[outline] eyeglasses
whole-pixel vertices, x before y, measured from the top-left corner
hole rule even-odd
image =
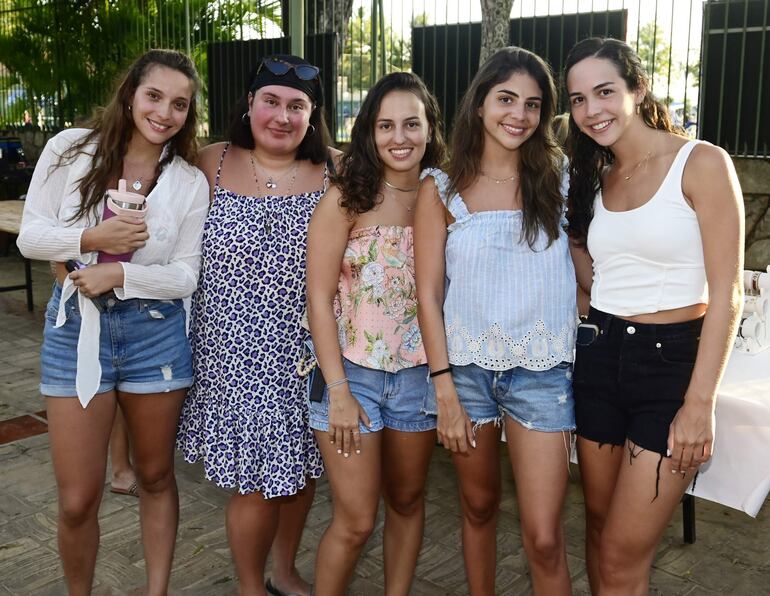
[[[292,68],[296,75],[300,80],[309,81],[318,77],[320,72],[319,68],[315,66],[307,64],[294,64],[275,58],[264,58],[256,74],[262,71],[262,67],[267,68],[271,73],[277,76],[282,76],[288,73]]]

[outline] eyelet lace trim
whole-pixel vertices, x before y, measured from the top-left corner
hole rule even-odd
[[[472,337],[465,327],[451,324],[447,326],[446,332],[450,363],[454,365],[474,364],[489,370],[506,370],[516,367],[521,367],[531,370],[548,370],[563,361],[573,362],[573,355],[575,326],[574,322],[567,325],[557,333],[548,330],[543,320],[538,320],[532,328],[518,341],[506,334],[496,322],[478,337]]]

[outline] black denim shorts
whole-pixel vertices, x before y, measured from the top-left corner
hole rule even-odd
[[[582,334],[577,346],[573,377],[577,435],[600,444],[623,445],[627,439],[642,448],[665,456],[670,425],[683,402],[690,380],[697,353],[703,319],[671,324],[642,324],[631,322],[591,308],[587,322],[599,327],[599,333],[592,342],[589,334]]]

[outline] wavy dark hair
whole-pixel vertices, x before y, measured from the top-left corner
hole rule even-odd
[[[79,154],[89,152],[88,145],[96,144],[93,160],[94,167],[78,181],[81,198],[80,206],[72,219],[94,215],[97,205],[101,202],[110,183],[121,175],[124,157],[135,129],[130,107],[136,91],[152,68],[162,66],[181,72],[190,80],[192,90],[187,117],[183,126],[169,141],[166,154],[156,167],[156,179],[167,164],[178,155],[189,163],[195,163],[198,147],[196,135],[197,113],[197,94],[200,88],[200,81],[193,62],[187,55],[174,50],[152,49],[140,56],[119,80],[111,101],[104,107],[97,108],[86,127],[91,129],[83,138],[62,153],[55,167],[71,163]]]
[[[308,132],[297,149],[296,160],[309,160],[314,164],[324,163],[329,157],[329,147],[332,143],[322,106],[314,105],[308,123],[314,127],[314,132]],[[228,132],[228,140],[235,145],[244,149],[251,150],[255,148],[255,142],[249,121],[244,122],[243,117],[249,111],[248,96],[259,67],[255,67],[248,75],[245,86],[245,91],[233,107],[230,114],[230,122]],[[321,82],[319,77],[317,85],[322,89]]]
[[[534,247],[541,230],[545,232],[549,240],[548,245],[558,238],[563,201],[560,191],[562,153],[554,136],[552,123],[556,110],[556,89],[550,67],[536,54],[519,47],[507,47],[496,52],[480,68],[463,97],[455,119],[450,143],[451,155],[448,170],[453,192],[461,192],[472,185],[481,174],[481,157],[484,149],[485,135],[483,122],[478,113],[492,87],[506,81],[513,73],[524,73],[533,78],[540,88],[542,95],[539,124],[531,137],[524,142],[519,149],[521,158],[519,172],[523,206],[522,240],[526,240],[530,247]]]
[[[614,162],[614,155],[608,147],[601,146],[579,129],[570,114],[566,151],[570,161],[569,169],[570,183],[568,198],[568,234],[581,246],[585,245],[589,226],[593,215],[593,205],[596,194],[601,187],[601,172],[604,167]],[[639,113],[645,125],[651,128],[682,135],[681,130],[674,126],[664,105],[655,99],[651,92],[647,74],[639,57],[629,45],[616,39],[593,37],[582,40],[570,50],[565,63],[563,79],[564,89],[571,68],[583,60],[590,57],[605,59],[612,63],[630,91],[646,90],[639,108]]]
[[[341,158],[340,173],[334,181],[341,191],[340,205],[351,215],[364,213],[374,208],[383,198],[380,189],[384,175],[383,166],[378,154],[374,138],[374,131],[381,104],[386,95],[394,91],[406,91],[412,93],[423,103],[431,137],[420,163],[421,169],[441,166],[446,158],[446,148],[441,129],[442,123],[440,111],[437,100],[429,91],[419,76],[409,72],[395,72],[383,76],[369,91],[361,106],[352,129],[350,142]]]

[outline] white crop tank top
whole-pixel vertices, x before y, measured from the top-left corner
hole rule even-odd
[[[700,230],[695,212],[685,200],[682,190],[682,178],[686,162],[698,141],[690,141],[681,147],[662,183],[651,199],[639,207],[628,211],[614,212],[604,208],[601,190],[597,193],[594,203],[594,214],[588,232],[587,247],[593,259],[593,282],[591,292],[591,305],[598,310],[619,316],[632,316],[678,308],[700,303],[708,303],[708,291]]]

